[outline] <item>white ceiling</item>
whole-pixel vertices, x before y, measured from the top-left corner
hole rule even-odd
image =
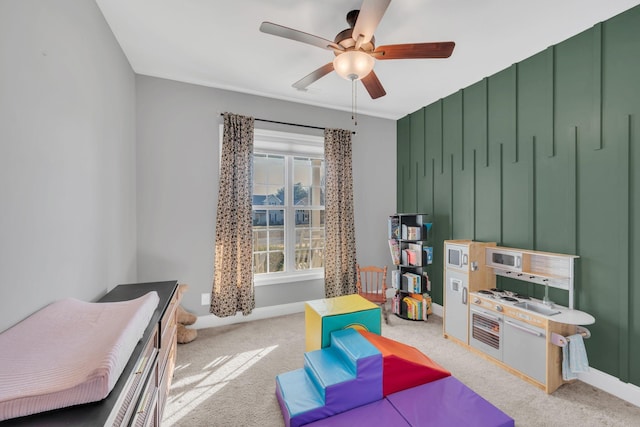
[[[348,11],[360,8],[360,0],[95,0],[136,73],[347,111],[351,111],[351,83],[332,73],[311,85],[306,92],[291,88],[293,83],[333,59],[332,51],[259,32],[261,21],[269,21],[331,40],[339,31],[348,28],[345,18]],[[375,33],[376,45],[440,41],[456,41],[456,47],[450,59],[418,59],[377,61],[375,71],[388,95],[372,101],[363,86],[358,84],[357,112],[378,117],[397,119],[456,91],[478,81],[638,4],[637,0],[393,0]]]

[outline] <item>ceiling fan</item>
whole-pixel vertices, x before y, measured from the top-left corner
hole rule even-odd
[[[361,80],[372,99],[384,96],[386,92],[373,70],[375,59],[382,60],[432,58],[448,58],[452,53],[455,45],[453,41],[442,42],[416,43],[375,46],[374,33],[386,10],[391,0],[364,0],[360,10],[352,10],[347,14],[346,19],[350,27],[338,33],[333,41],[300,31],[269,22],[263,22],[259,28],[262,32],[316,46],[325,49],[334,51],[335,56],[334,60],[317,69],[293,84],[294,89],[304,90],[311,84],[333,71],[345,78],[352,81]]]

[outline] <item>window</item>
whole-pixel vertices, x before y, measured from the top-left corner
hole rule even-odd
[[[253,177],[253,271],[256,284],[275,283],[296,280],[300,280],[302,276],[319,277],[323,276],[324,260],[324,225],[325,169],[322,138],[276,132],[269,132],[255,129]]]

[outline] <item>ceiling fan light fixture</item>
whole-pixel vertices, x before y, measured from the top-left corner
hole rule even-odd
[[[342,77],[348,80],[359,80],[367,76],[374,69],[375,60],[372,56],[362,51],[356,50],[352,50],[339,54],[333,61],[334,70]]]

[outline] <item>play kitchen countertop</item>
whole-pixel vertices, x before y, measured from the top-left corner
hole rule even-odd
[[[502,312],[508,316],[526,320],[532,317],[541,317],[554,322],[570,325],[589,325],[595,323],[595,318],[589,313],[555,304],[549,306],[544,304],[541,300],[520,295],[509,292],[502,291],[494,289],[488,290],[483,290],[470,293],[474,304],[483,306],[493,311]],[[481,305],[475,302],[476,298],[481,298]]]

